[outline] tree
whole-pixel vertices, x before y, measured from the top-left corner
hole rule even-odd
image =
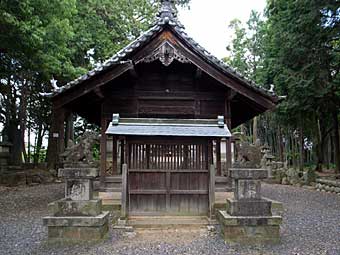
[[[262,19],[253,11],[246,27],[238,22],[233,23],[236,36],[230,48],[232,52],[231,58],[226,61],[247,77],[254,80],[263,87],[270,88],[271,83],[275,85],[275,92],[280,95],[284,95],[288,98],[281,103],[273,114],[267,114],[260,118],[258,125],[261,133],[266,134],[261,138],[270,144],[274,151],[278,152],[283,160],[283,146],[287,151],[286,157],[295,165],[299,164],[301,170],[305,162],[305,141],[312,142],[315,155],[316,169],[320,170],[324,162],[325,148],[329,140],[333,141],[334,147],[333,153],[337,170],[340,171],[339,134],[339,111],[340,95],[339,65],[340,11],[335,0],[320,1],[294,0],[272,0],[267,3],[266,14],[266,19]]]
[[[12,152],[12,163],[21,163],[23,154],[27,158],[24,143],[24,137],[27,127],[38,134],[35,145],[38,155],[40,146],[41,138],[49,127],[49,123],[51,112],[49,102],[38,93],[51,90],[49,80],[53,77],[58,80],[58,84],[62,85],[91,69],[95,63],[100,62],[109,57],[144,30],[152,23],[159,1],[151,0],[48,0],[2,0],[0,6],[0,120],[4,125],[3,136],[14,144]],[[178,3],[184,6],[188,4],[189,0],[183,0]]]

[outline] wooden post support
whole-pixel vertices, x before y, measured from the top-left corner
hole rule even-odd
[[[102,118],[101,123],[101,130],[100,149],[100,178],[101,186],[105,185],[104,184],[106,173],[106,159],[107,149],[106,151],[107,144],[106,133],[105,135],[106,127],[106,120],[103,116]]]
[[[225,105],[225,123],[230,131],[231,133],[231,101],[236,94],[234,91],[230,90],[229,89],[226,96]],[[231,156],[232,158],[231,151],[231,138],[227,138],[226,141],[226,168],[225,173],[228,177],[229,175],[229,170],[231,167]]]
[[[222,176],[221,165],[221,144],[220,139],[217,139],[216,142],[216,164],[217,172],[217,176]]]
[[[231,167],[232,160],[231,145],[231,138],[226,138],[226,175],[229,176],[229,170]]]
[[[209,189],[209,216],[211,219],[215,212],[214,213],[215,195],[215,167],[212,163],[210,166],[209,173],[210,180]]]
[[[117,158],[117,137],[115,136],[113,136],[112,145],[112,174],[114,175],[118,175]]]
[[[58,164],[60,163],[60,154],[64,152],[64,133],[65,109],[63,108],[57,108],[53,106],[52,111],[52,120],[50,130],[48,146],[47,154],[47,158],[48,166],[52,168],[59,168]]]
[[[127,209],[128,185],[128,178],[127,173],[128,169],[127,168],[127,164],[123,164],[122,169],[122,186],[121,203],[121,218],[126,218],[127,216]]]
[[[68,112],[66,116],[66,140],[65,138],[67,148],[69,140],[75,141],[74,140],[74,127],[73,116],[74,116],[72,112]]]

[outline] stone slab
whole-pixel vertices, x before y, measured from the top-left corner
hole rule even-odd
[[[268,178],[268,171],[267,169],[263,169],[239,168],[232,168],[228,171],[230,171],[230,177],[233,179],[248,179],[259,180]]]
[[[94,168],[88,167],[90,168],[62,168],[58,169],[58,177],[61,177],[69,179],[74,179],[81,178],[79,179],[90,178],[94,178],[98,176],[99,176],[99,170],[98,168]]]
[[[59,217],[55,216],[48,216],[43,218],[43,224],[49,227],[53,226],[56,227],[96,227],[101,226],[105,224],[107,224],[109,217],[109,213],[110,212],[107,211],[103,212],[99,215],[95,216],[63,216]]]
[[[85,201],[76,201],[64,199],[63,199],[56,201],[49,204],[48,205],[49,214],[52,216],[96,216],[100,214],[101,214],[102,205],[102,201],[101,199]]]
[[[264,199],[252,200],[246,201],[248,200],[243,200],[227,199],[226,202],[226,209],[227,213],[233,216],[271,216],[271,201],[268,201]]]

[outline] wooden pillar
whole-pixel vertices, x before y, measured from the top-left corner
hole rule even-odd
[[[51,126],[49,134],[47,157],[48,166],[52,168],[59,168],[58,164],[60,164],[60,154],[64,152],[65,146],[65,141],[64,143],[65,137],[64,138],[65,131],[65,127],[64,123],[65,119],[65,109],[63,108],[54,108],[53,106],[52,110],[52,114],[51,119],[52,119]]]
[[[146,147],[146,168],[149,169],[150,167],[150,144],[147,144]]]
[[[68,112],[66,118],[66,138],[65,140],[66,144],[66,148],[68,145],[68,141],[70,140],[74,141],[74,125],[73,120],[74,116],[72,112]]]
[[[184,145],[184,149],[183,162],[184,167],[183,165],[184,170],[185,169],[188,169],[188,154],[189,152],[188,145]]]
[[[126,164],[125,157],[125,139],[120,139],[120,164],[121,174],[122,172],[122,167],[125,162]]]
[[[208,166],[209,168],[212,163],[213,165],[213,161],[212,154],[213,156],[212,149],[213,151],[212,145],[212,141],[210,140],[208,140],[208,149],[207,153],[208,159],[207,158],[208,164]]]
[[[117,152],[117,137],[115,136],[113,136],[112,141],[112,171],[113,175],[118,175],[117,158],[118,153]]]
[[[231,132],[231,98],[232,100],[231,90],[229,90],[226,97],[225,104],[225,123],[227,126],[230,132]],[[225,173],[228,177],[229,173],[229,169],[231,168],[232,159],[231,150],[231,138],[227,138],[226,141],[226,170],[225,168],[226,173]]]
[[[212,163],[209,168],[209,203],[209,216],[211,219],[214,214],[214,210],[215,196],[215,167]]]
[[[221,165],[221,144],[220,139],[217,139],[216,142],[216,164],[217,172],[217,176],[222,176]]]
[[[126,218],[127,214],[127,209],[128,203],[127,205],[128,199],[128,172],[127,164],[123,164],[122,169],[122,186],[121,203],[121,218]]]
[[[102,116],[101,121],[101,130],[100,149],[100,180],[101,184],[104,184],[106,172],[106,159],[107,149],[106,151],[107,144],[107,140],[105,132],[106,130],[107,123],[106,119]]]

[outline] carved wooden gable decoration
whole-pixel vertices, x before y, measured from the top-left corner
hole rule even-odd
[[[175,59],[180,62],[183,63],[191,63],[191,61],[187,58],[182,55],[181,52],[176,49],[175,48],[169,41],[165,41],[164,43],[149,55],[140,61],[141,62],[149,63],[158,60],[165,66],[169,66],[173,61]]]

